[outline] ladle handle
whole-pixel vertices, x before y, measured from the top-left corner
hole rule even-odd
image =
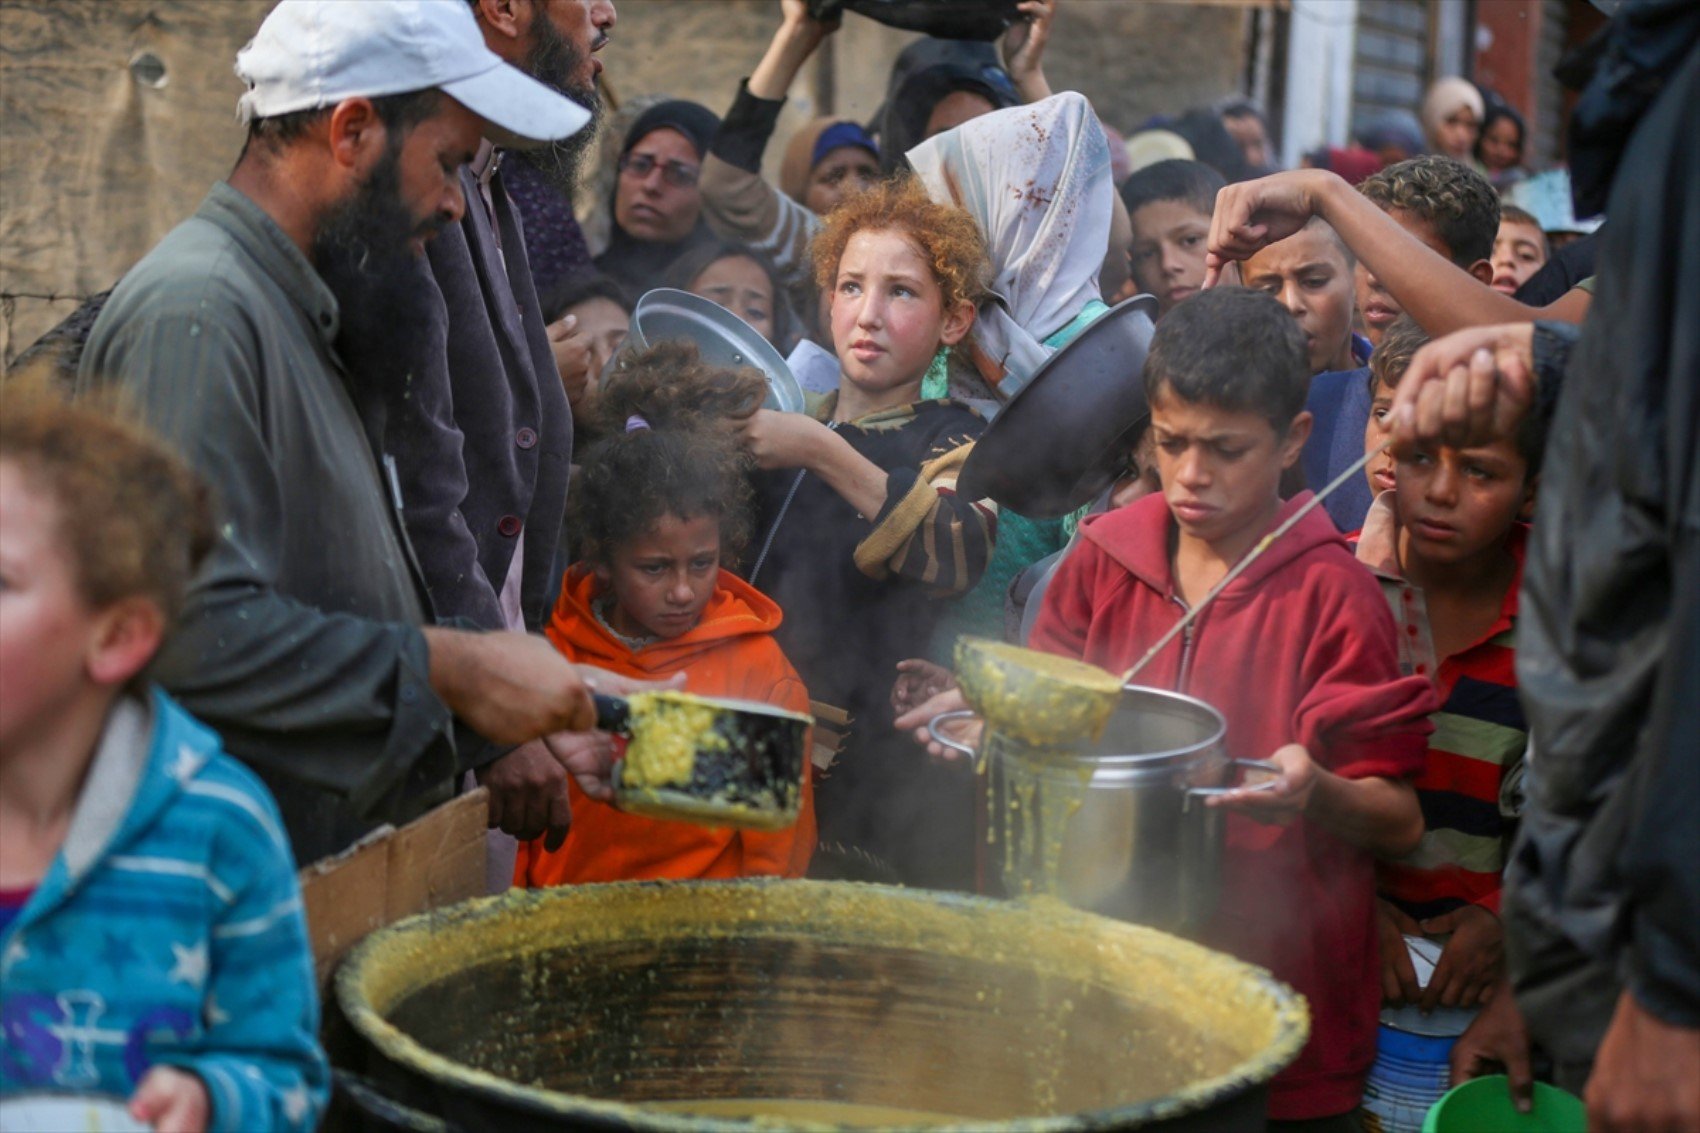
[[[1236,769],[1259,770],[1271,773],[1277,777],[1248,787],[1188,787],[1186,793],[1189,798],[1204,798],[1223,795],[1239,791],[1264,792],[1274,790],[1280,781],[1278,777],[1282,774],[1282,768],[1270,761],[1243,759],[1230,759],[1227,766],[1230,772]]]
[[[1393,442],[1390,437],[1342,472],[1276,528],[1257,543],[1168,631],[1121,676],[1121,683],[1126,686],[1166,646],[1186,629],[1207,606],[1272,544],[1296,525],[1347,480],[1361,474],[1368,463],[1388,450]]]
[[[977,753],[974,748],[952,739],[942,734],[939,727],[942,723],[954,720],[971,718],[977,715],[970,709],[948,711],[935,716],[928,721],[927,728],[930,737],[936,742],[953,751],[977,759]]]
[[[630,703],[626,699],[599,693],[594,693],[593,698],[596,715],[596,728],[602,731],[615,734],[625,734],[629,731],[630,715]]]

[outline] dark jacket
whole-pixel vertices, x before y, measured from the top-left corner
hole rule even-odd
[[[498,598],[523,531],[522,608],[526,627],[538,630],[552,605],[560,576],[555,564],[572,457],[572,415],[557,371],[528,265],[521,222],[497,175],[490,184],[501,235],[499,247],[474,175],[463,169],[460,181],[467,200],[465,217],[431,242],[417,285],[426,291],[422,326],[407,331],[403,357],[369,358],[362,342],[347,343],[351,369],[403,368],[406,379],[371,383],[383,404],[361,404],[369,430],[380,429],[382,449],[394,457],[407,534],[418,556],[435,620],[493,630],[505,627]],[[393,337],[381,349],[394,351]]]
[[[1528,806],[1510,864],[1505,905],[1512,975],[1533,1036],[1563,1062],[1591,1060],[1624,985],[1646,1010],[1675,1026],[1700,1027],[1700,424],[1700,150],[1693,143],[1693,108],[1700,104],[1700,45],[1695,45],[1630,139],[1611,197],[1595,298],[1569,362],[1547,454],[1526,572],[1517,672],[1533,740]],[[1554,328],[1537,330],[1536,363],[1561,361]]]
[[[966,888],[972,881],[973,839],[972,778],[955,766],[933,763],[910,738],[895,731],[890,696],[900,659],[923,656],[948,599],[970,590],[983,573],[994,549],[995,505],[955,494],[956,473],[985,421],[962,403],[931,399],[886,410],[834,426],[854,450],[887,473],[887,503],[876,516],[862,516],[818,475],[783,469],[764,473],[758,483],[762,539],[751,551],[751,582],[780,604],[786,616],[774,636],[809,690],[810,697],[847,711],[852,719],[847,744],[817,786],[816,803],[824,854],[815,868],[828,868],[837,853],[874,857],[911,885]],[[820,420],[832,418],[836,393],[815,407]]]

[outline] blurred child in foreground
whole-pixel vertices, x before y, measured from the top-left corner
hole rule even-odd
[[[329,1070],[317,1043],[318,1007],[312,958],[291,854],[275,804],[256,776],[223,752],[219,738],[141,676],[181,607],[189,579],[211,547],[215,533],[205,490],[181,461],[139,430],[107,414],[13,387],[0,396],[0,1013],[0,1094],[36,1089],[128,1097],[130,1116],[155,1128],[177,1130],[313,1129],[327,1098]]]

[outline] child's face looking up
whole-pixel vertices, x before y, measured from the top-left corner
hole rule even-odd
[[[116,684],[128,679],[134,669],[111,680],[109,651],[116,610],[93,611],[76,588],[76,565],[59,535],[60,509],[51,496],[30,484],[15,461],[0,460],[0,690],[0,758],[53,741],[55,732],[86,703],[103,678]]]
[[[1297,320],[1305,337],[1311,373],[1351,368],[1353,364],[1350,339],[1353,310],[1353,283],[1348,260],[1330,231],[1313,225],[1256,253],[1245,262],[1241,270],[1246,285],[1275,296]]]
[[[930,263],[906,235],[890,229],[863,229],[850,236],[838,266],[831,307],[832,334],[843,375],[869,402],[868,409],[887,408],[912,401],[928,366],[941,345],[956,345],[972,326],[973,306],[965,301],[949,312],[944,309],[942,294]]]
[[[613,551],[611,564],[596,566],[596,574],[616,599],[609,621],[618,632],[627,636],[653,636],[665,639],[677,638],[695,627],[717,584],[720,552],[719,520],[714,516],[700,516],[687,520],[666,514],[649,532],[627,540]]]
[[[693,280],[690,289],[693,294],[707,298],[732,312],[770,342],[773,338],[773,314],[775,302],[772,281],[760,264],[745,255],[725,256],[711,264]]]
[[[1503,439],[1488,445],[1465,449],[1443,447],[1420,449],[1399,463],[1396,485],[1396,504],[1402,534],[1401,553],[1408,565],[1411,558],[1432,566],[1465,563],[1497,545],[1533,499],[1534,485],[1527,479],[1527,464],[1511,439]]]
[[[1366,422],[1364,437],[1364,449],[1366,454],[1378,448],[1388,437],[1390,430],[1388,419],[1395,391],[1379,379],[1373,388],[1371,412]],[[1364,470],[1373,495],[1395,488],[1395,471],[1397,463],[1392,451],[1388,450],[1373,458]]]
[[[1310,430],[1310,414],[1300,413],[1284,435],[1279,435],[1269,421],[1258,413],[1184,401],[1165,386],[1153,402],[1151,432],[1165,499],[1183,534],[1214,547],[1226,557],[1235,557],[1257,539],[1279,507],[1279,484],[1283,470],[1296,461]]]
[[[1492,265],[1493,273],[1491,287],[1508,295],[1513,294],[1547,262],[1546,240],[1538,227],[1509,220],[1502,220],[1493,246]]]
[[[1134,235],[1130,257],[1131,272],[1140,292],[1151,294],[1158,299],[1158,318],[1200,289],[1205,275],[1205,254],[1211,218],[1209,214],[1199,212],[1185,200],[1161,200],[1142,205],[1130,218]]]

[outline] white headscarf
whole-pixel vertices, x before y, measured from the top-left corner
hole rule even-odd
[[[1052,352],[1041,342],[1076,318],[1089,301],[1100,298],[1097,278],[1109,243],[1114,193],[1107,140],[1086,97],[1067,91],[1034,104],[992,112],[927,140],[906,153],[909,161],[933,199],[958,205],[973,215],[985,238],[992,266],[991,299],[981,306],[970,342],[977,366],[1003,400],[1013,396]]]

